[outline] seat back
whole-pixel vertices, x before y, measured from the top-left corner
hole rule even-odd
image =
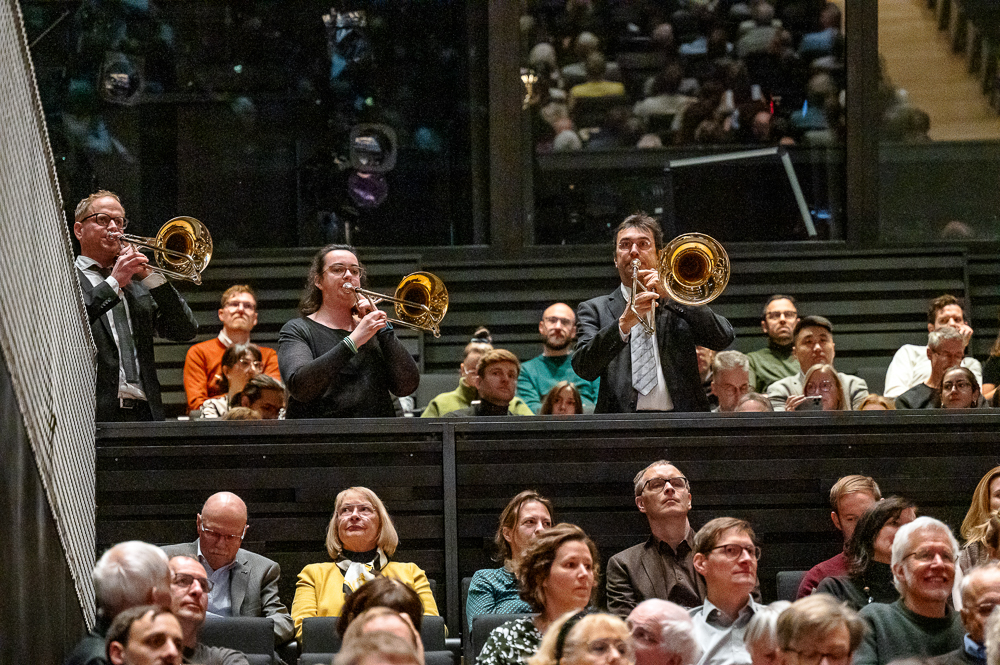
[[[440,616],[435,616],[423,615],[421,623],[421,628],[420,632],[425,651],[429,652],[434,651],[444,651],[446,648],[446,631],[444,618]]]
[[[779,571],[777,574],[777,600],[783,600],[794,601],[799,586],[808,571],[800,570],[796,571]]]
[[[302,620],[302,630],[301,649],[302,653],[335,653],[340,650],[341,639],[335,628],[339,617],[309,617]]]
[[[269,617],[215,617],[211,616],[206,619],[199,636],[200,641],[209,646],[230,648],[241,652],[246,655],[251,665],[270,665],[276,662],[274,651],[274,633],[273,620]]]
[[[472,663],[477,659],[491,632],[496,628],[509,621],[532,616],[530,613],[516,613],[514,614],[487,614],[475,616],[473,620],[471,635],[471,651],[464,654],[467,662]]]

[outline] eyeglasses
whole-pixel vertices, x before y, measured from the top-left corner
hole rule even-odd
[[[851,657],[851,653],[833,653],[811,652],[802,652],[789,649],[787,651],[797,655],[800,665],[818,665],[825,659],[832,664],[847,663]]]
[[[643,486],[642,491],[650,490],[655,493],[662,491],[668,482],[675,490],[681,490],[687,488],[688,484],[686,477],[680,476],[668,478],[656,477],[648,479]]]
[[[239,360],[239,364],[244,368],[253,368],[259,370],[263,370],[263,362],[256,360],[252,360],[245,358]]]
[[[202,524],[201,529],[202,533],[203,533],[211,538],[219,540],[239,540],[245,537],[249,524],[245,526],[241,534],[224,534],[208,528]]]
[[[631,647],[626,641],[616,638],[602,638],[590,641],[586,645],[586,651],[592,655],[602,657],[608,655],[613,648],[619,655],[627,655],[631,654]]]
[[[338,510],[338,515],[343,518],[350,517],[356,510],[360,516],[368,518],[374,516],[375,512],[374,508],[372,506],[365,504],[348,504],[343,506]]]
[[[207,593],[211,592],[214,587],[214,583],[206,577],[198,577],[190,574],[182,573],[174,573],[172,580],[172,585],[184,589],[190,589],[195,582],[200,586],[203,592]]]
[[[618,243],[618,251],[630,252],[634,244],[640,251],[647,251],[653,248],[653,242],[647,239],[644,238],[632,241],[628,240],[623,240]]]
[[[924,549],[919,549],[903,557],[904,559],[912,557],[917,561],[921,563],[932,563],[936,557],[940,557],[942,561],[945,565],[954,565],[955,561],[955,556],[951,551]]]
[[[724,557],[732,561],[738,560],[744,552],[748,553],[754,560],[759,560],[761,556],[761,549],[756,546],[746,546],[735,544],[727,544],[711,548],[709,551],[721,550]]]
[[[356,264],[352,265],[338,264],[332,264],[325,269],[324,272],[329,272],[335,277],[342,277],[348,271],[358,276],[362,276],[363,272],[363,268]]]
[[[835,386],[833,382],[829,380],[824,380],[817,383],[812,384],[806,387],[817,390],[827,393],[832,392]]]
[[[252,312],[256,310],[256,305],[253,303],[242,301],[228,301],[225,306],[226,309],[235,310],[245,309],[248,311]]]
[[[112,217],[104,213],[94,213],[79,220],[81,223],[93,218],[96,224],[104,228],[108,227],[113,220],[120,231],[124,231],[128,227],[129,221],[126,217]]]
[[[965,380],[961,380],[963,381],[948,382],[942,383],[942,391],[961,390],[968,390],[972,388],[972,384]]]

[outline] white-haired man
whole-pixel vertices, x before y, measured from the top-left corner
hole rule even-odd
[[[855,656],[854,665],[882,665],[901,658],[939,656],[960,647],[965,633],[958,614],[947,606],[953,589],[959,546],[949,527],[934,518],[923,516],[901,527],[896,534],[892,547],[891,567],[895,585],[900,593],[900,600],[890,604],[872,603],[863,608],[860,614],[870,628]]]
[[[962,365],[964,357],[965,339],[955,327],[943,326],[929,333],[926,354],[930,362],[930,373],[927,379],[903,392],[895,398],[896,409],[931,409],[940,407],[940,397],[938,392],[945,372],[949,368]]]
[[[718,407],[712,411],[725,412],[733,412],[741,397],[750,392],[750,365],[748,357],[739,351],[731,350],[717,353],[712,361],[711,382],[711,392],[718,398]]]
[[[92,574],[97,604],[97,623],[94,629],[78,643],[65,662],[66,665],[108,665],[105,641],[109,629],[116,616],[124,610],[141,605],[156,605],[169,610],[171,605],[170,587],[171,577],[166,554],[159,547],[140,541],[127,541],[116,545],[105,552],[96,563]]]
[[[995,607],[1000,604],[1000,565],[995,561],[971,569],[963,578],[960,586],[962,602],[961,616],[966,632],[961,648],[928,660],[934,665],[986,665],[986,624]]]
[[[635,650],[635,665],[694,665],[701,657],[701,649],[694,636],[693,623],[687,610],[672,602],[659,599],[648,599],[638,604],[629,615],[626,621],[633,639]]]

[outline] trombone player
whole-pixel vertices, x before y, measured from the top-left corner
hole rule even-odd
[[[612,293],[583,302],[577,311],[578,339],[572,362],[574,371],[585,380],[601,379],[595,413],[629,413],[639,411],[709,411],[709,404],[701,384],[695,349],[697,345],[722,351],[734,341],[735,335],[730,323],[707,307],[682,304],[669,296],[657,271],[657,253],[663,245],[662,229],[656,220],[641,212],[626,218],[615,231],[614,261],[622,283]],[[634,283],[637,287],[634,303],[630,306]]]
[[[178,342],[189,341],[195,337],[198,327],[191,310],[175,288],[149,266],[147,257],[130,245],[121,242],[116,236],[124,231],[128,221],[119,197],[110,191],[101,190],[83,199],[76,207],[73,231],[80,245],[80,253],[75,263],[97,352],[96,407],[95,420],[99,422],[131,422],[163,420],[164,415],[155,365],[153,346],[153,334]]]

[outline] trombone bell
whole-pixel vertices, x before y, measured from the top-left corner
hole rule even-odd
[[[432,273],[426,272],[415,272],[403,278],[397,287],[392,297],[345,283],[345,287],[354,291],[356,299],[363,295],[374,302],[383,301],[394,303],[397,318],[389,318],[388,322],[406,327],[432,332],[435,337],[440,337],[440,323],[447,311],[449,303],[448,292],[442,280]]]
[[[144,237],[127,234],[117,234],[117,239],[121,242],[152,251],[156,265],[150,266],[151,270],[170,278],[190,281],[196,284],[201,284],[201,273],[207,266],[213,253],[213,242],[207,227],[201,222],[193,217],[179,216],[168,221],[160,229],[155,238]]]
[[[721,244],[711,237],[701,233],[681,234],[672,241],[658,255],[658,270],[665,289],[674,300],[683,304],[692,305],[706,304],[721,295],[729,281],[730,267],[728,256]]]

